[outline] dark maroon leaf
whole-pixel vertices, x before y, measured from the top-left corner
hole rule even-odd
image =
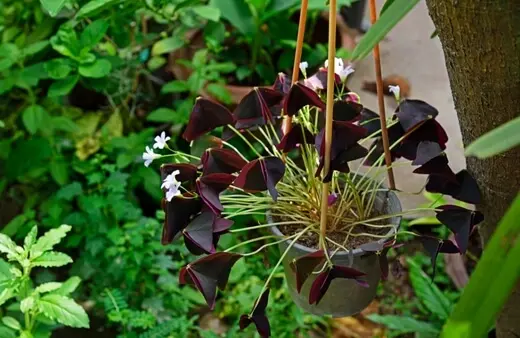
[[[192,182],[196,180],[197,174],[197,167],[191,164],[183,163],[179,164],[163,164],[160,169],[161,173],[161,180],[163,180],[174,171],[179,170],[179,174],[176,177],[178,182],[187,182],[185,181]]]
[[[273,85],[273,90],[274,90],[285,95],[289,93],[291,86],[291,80],[289,76],[284,73],[278,73],[277,77],[274,84]]]
[[[256,87],[242,99],[234,111],[234,115],[236,119],[236,123],[235,127],[239,129],[248,128],[259,125],[263,125],[274,122],[270,107],[279,104],[284,95],[272,89]]]
[[[221,173],[230,174],[235,173],[241,170],[247,163],[244,159],[233,150],[229,149],[212,148],[205,151],[201,159],[201,161],[203,168],[203,174],[206,175],[214,173]]]
[[[423,141],[418,144],[416,156],[415,160],[411,163],[414,165],[421,165],[425,164],[431,160],[442,154],[443,150],[441,148],[437,143],[429,141]]]
[[[429,119],[434,119],[438,114],[438,110],[423,101],[406,99],[402,101],[397,109],[395,114],[399,119],[400,123],[406,132],[413,128]]]
[[[265,157],[250,162],[244,167],[235,181],[234,186],[241,188],[248,192],[259,192],[268,190],[275,201],[277,198],[277,192],[275,188],[276,184],[282,179],[285,171],[285,165],[282,160],[277,157]]]
[[[252,314],[248,315],[241,315],[239,323],[240,329],[243,330],[248,327],[251,323],[255,324],[257,331],[262,338],[270,337],[270,327],[269,322],[266,316],[265,311],[268,303],[269,291],[267,288],[256,302]]]
[[[228,219],[222,218],[216,218],[214,223],[213,224],[213,232],[218,233],[223,233],[227,231],[234,223],[233,221]]]
[[[453,205],[446,205],[439,208],[443,210],[439,212],[438,211],[436,216],[439,221],[450,229],[454,233],[456,242],[459,248],[461,253],[465,253],[467,249],[470,234],[474,228],[478,223],[482,222],[484,218],[482,213]]]
[[[205,175],[197,179],[196,183],[197,187],[197,191],[202,199],[205,205],[214,213],[218,216],[223,211],[223,207],[220,201],[219,196],[221,192],[228,188],[233,181],[234,180],[234,176],[230,174],[218,173],[212,173],[214,174]]]
[[[203,212],[192,220],[186,228],[182,230],[185,240],[185,242],[190,242],[200,248],[203,252],[208,253],[214,253],[215,249],[213,245],[213,226],[216,218],[214,214],[210,212]],[[192,253],[196,254],[200,251],[192,252]],[[187,244],[188,249],[191,247]]]
[[[361,111],[360,125],[365,128],[367,129],[367,134],[370,135],[380,130],[381,128],[380,118],[379,115],[372,111],[364,107]]]
[[[430,256],[433,270],[432,280],[435,276],[436,266],[436,260],[439,253],[460,253],[459,249],[454,243],[449,240],[442,240],[432,237],[424,236],[420,238],[424,248]]]
[[[291,88],[288,94],[285,98],[284,103],[284,111],[286,115],[291,116],[297,115],[300,109],[304,107],[309,105],[318,108],[322,110],[325,108],[325,104],[316,92],[302,84],[296,82]]]
[[[360,277],[366,276],[366,274],[362,272],[352,268],[334,265],[328,268],[318,275],[314,281],[311,287],[309,295],[309,304],[318,304],[323,297],[327,291],[333,279],[337,278],[352,279],[357,282],[360,286],[364,287],[368,287],[368,283]]]
[[[217,286],[220,290],[224,290],[228,280],[233,265],[243,256],[235,253],[219,252],[201,258],[194,262],[189,264],[181,269],[179,277],[179,284],[193,284],[202,294],[211,310],[214,308]]]
[[[371,166],[375,164],[376,162],[384,153],[383,143],[381,137],[378,137],[371,146],[371,153],[368,157],[364,164]],[[387,130],[388,130],[389,142],[390,146],[394,145],[403,135],[404,137],[404,131],[400,124],[397,123],[390,126]],[[393,161],[402,155],[399,155],[400,145],[398,145],[391,149],[392,162]],[[382,161],[379,165],[382,165],[386,162]]]
[[[448,138],[444,129],[436,120],[428,120],[404,134],[404,138],[396,152],[397,155],[413,161],[419,152],[418,149],[420,143],[426,141],[437,143],[442,150],[446,149],[446,145]]]
[[[296,276],[296,284],[297,292],[300,293],[303,285],[307,279],[312,273],[318,264],[324,261],[325,256],[323,250],[319,250],[300,257],[291,261],[290,266]]]
[[[167,244],[171,243],[175,236],[187,226],[192,216],[200,212],[202,205],[201,200],[186,193],[181,196],[175,196],[170,203],[163,199],[163,209],[165,212],[165,220],[162,235],[162,244]]]
[[[444,154],[442,154],[430,160],[421,166],[413,171],[414,173],[441,176],[445,180],[452,181],[456,181],[455,173],[451,169],[448,164],[448,157]]]
[[[278,149],[286,153],[296,148],[298,144],[303,144],[312,143],[315,137],[308,129],[301,125],[297,125],[292,128],[287,134],[285,134],[280,142],[277,146],[277,150]]]
[[[225,107],[211,100],[198,97],[192,111],[188,124],[182,138],[188,141],[192,141],[204,134],[218,127],[234,123],[234,118],[230,111]]]
[[[468,203],[475,204],[481,204],[481,194],[480,190],[476,181],[472,176],[467,170],[463,170],[456,174],[457,183],[459,183],[459,187],[458,191],[451,196],[458,200]]]
[[[374,254],[375,253],[378,257],[381,272],[381,276],[383,280],[387,280],[389,272],[389,264],[387,256],[388,252],[391,248],[396,248],[401,246],[401,244],[396,245],[394,240],[383,243],[380,243],[376,241],[367,243],[360,246],[359,248],[364,251]]]
[[[458,200],[468,203],[475,204],[479,204],[481,200],[481,194],[478,186],[474,178],[469,173],[467,170],[463,170],[455,175],[455,181],[448,179],[444,176],[436,175],[430,175],[425,189],[429,192],[446,194]]]
[[[340,121],[354,121],[360,118],[360,114],[364,106],[354,102],[336,101],[335,100],[333,110],[333,120]]]

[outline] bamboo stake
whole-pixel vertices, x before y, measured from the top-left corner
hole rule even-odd
[[[381,62],[380,55],[379,44],[376,44],[373,51],[374,59],[375,63],[376,83],[379,110],[380,112],[380,120],[384,152],[388,175],[390,189],[395,190],[395,180],[392,167],[392,162],[390,150],[388,131],[386,123],[386,116],[383,90],[384,90],[383,86]],[[374,24],[377,20],[377,12],[375,0],[370,0],[369,4],[370,8],[370,15],[371,23]]]
[[[295,84],[298,80],[299,74],[299,67],[301,60],[305,31],[307,15],[308,0],[302,0],[300,12],[297,40],[294,60],[291,84]],[[282,129],[285,134],[289,132],[292,126],[292,117],[286,115],[285,117]]]
[[[328,61],[327,84],[326,116],[325,123],[325,139],[324,170],[323,172],[325,176],[329,172],[332,137],[333,108],[334,104],[335,72],[335,66],[336,30],[336,13],[337,9],[336,0],[330,0],[329,6],[329,25],[328,48]],[[326,235],[327,225],[328,197],[329,193],[330,183],[323,183],[322,189],[322,193],[320,227],[320,238],[324,240]]]

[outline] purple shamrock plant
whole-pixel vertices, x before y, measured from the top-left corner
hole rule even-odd
[[[375,294],[375,284],[388,276],[387,251],[398,246],[397,241],[400,234],[409,233],[419,237],[434,266],[439,253],[464,253],[468,246],[468,239],[475,226],[484,219],[481,213],[460,206],[446,205],[427,209],[436,212],[438,220],[455,234],[455,242],[399,230],[398,219],[425,209],[402,210],[393,211],[385,207],[389,191],[383,184],[385,171],[379,115],[364,107],[359,96],[348,89],[346,79],[353,69],[338,59],[335,65],[333,120],[330,165],[325,173],[324,137],[326,81],[326,67],[307,78],[305,63],[301,67],[304,79],[293,84],[285,74],[280,74],[272,88],[254,88],[238,105],[233,112],[223,105],[206,98],[196,99],[183,139],[195,144],[208,134],[218,141],[206,149],[201,156],[171,150],[166,135],[157,136],[153,149],[166,149],[170,154],[158,154],[148,147],[143,156],[146,166],[161,158],[171,159],[170,163],[161,165],[162,187],[164,192],[163,207],[165,214],[162,243],[166,245],[181,236],[191,253],[203,256],[181,269],[179,280],[181,284],[191,284],[201,292],[210,308],[214,308],[218,289],[224,290],[232,267],[237,261],[258,253],[273,245],[280,245],[280,260],[271,270],[251,313],[242,316],[239,323],[242,330],[253,322],[262,337],[268,337],[271,332],[266,314],[271,279],[283,262],[296,295],[302,294],[310,306],[320,306],[327,301],[327,293],[342,281],[346,281],[349,288],[371,289]],[[477,204],[480,200],[480,192],[475,181],[467,171],[452,172],[445,152],[448,139],[445,131],[435,119],[440,112],[422,100],[399,99],[399,88],[393,87],[398,106],[393,116],[387,121],[392,159],[408,160],[416,167],[414,173],[428,175],[426,191],[448,195],[463,202]],[[324,182],[330,185],[325,236],[320,233],[320,214]],[[248,233],[248,238],[229,248],[222,248],[218,242],[223,233]],[[250,226],[234,222],[235,217],[244,216],[267,216],[264,222]],[[376,272],[364,271],[356,255],[377,265]],[[281,127],[284,116],[292,116],[292,127],[284,134]],[[305,247],[307,254],[294,254],[295,247]],[[350,257],[348,261],[335,259],[341,255]],[[257,245],[253,251],[244,251],[252,246]]]

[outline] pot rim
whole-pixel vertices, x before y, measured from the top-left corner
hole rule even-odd
[[[391,190],[387,190],[385,193],[388,195],[386,196],[387,200],[393,200],[392,205],[398,206],[398,212],[402,212],[402,206],[400,200],[395,192]],[[336,253],[335,256],[359,256],[367,252],[359,248],[355,248],[354,250],[345,251],[341,250]],[[396,216],[394,226],[388,231],[387,236],[389,237],[397,232],[398,228],[399,229],[402,216]],[[317,251],[296,242],[291,247],[298,249],[307,253],[311,253]],[[277,236],[284,236],[277,226],[269,227],[273,233]],[[274,223],[271,215],[271,211],[267,209],[266,215],[267,219],[270,223]],[[382,238],[376,242],[382,244],[389,238]],[[286,242],[290,242],[292,240],[286,240]]]

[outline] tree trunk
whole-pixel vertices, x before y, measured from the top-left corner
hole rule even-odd
[[[428,8],[442,43],[456,109],[459,117],[463,139],[466,146],[484,133],[520,115],[520,0],[427,0]],[[477,207],[484,213],[486,220],[480,229],[484,245],[488,241],[499,221],[520,189],[520,149],[517,148],[486,160],[471,158],[467,160],[468,168],[477,180],[483,195],[483,203]],[[497,337],[520,337],[520,283],[513,292],[498,318],[497,325]]]

